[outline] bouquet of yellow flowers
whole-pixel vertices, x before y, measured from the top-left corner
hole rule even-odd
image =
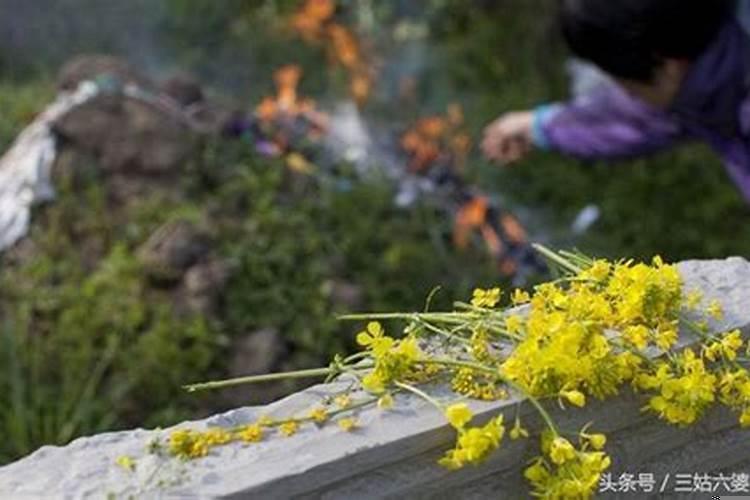
[[[678,269],[657,257],[650,263],[596,260],[571,252],[553,252],[539,245],[535,248],[561,271],[559,279],[535,287],[530,293],[523,290],[477,289],[468,303],[455,303],[455,311],[356,315],[342,318],[367,322],[355,339],[362,350],[346,358],[336,357],[328,367],[287,373],[263,375],[187,386],[190,392],[285,378],[350,376],[356,383],[303,415],[274,420],[266,418],[234,429],[178,430],[169,437],[168,448],[177,457],[194,458],[206,455],[212,447],[235,441],[256,442],[272,434],[291,437],[302,425],[337,425],[345,432],[358,427],[357,411],[372,404],[386,410],[398,403],[399,394],[412,393],[430,402],[456,431],[456,443],[438,462],[450,470],[481,463],[508,439],[529,439],[532,433],[524,427],[519,414],[509,424],[501,414],[478,426],[466,399],[493,401],[519,396],[535,407],[546,427],[538,433],[540,452],[523,473],[540,498],[589,498],[595,493],[602,473],[610,466],[606,435],[590,431],[590,424],[571,434],[560,429],[546,408],[550,400],[574,409],[584,407],[590,398],[605,400],[628,386],[644,394],[644,409],[669,423],[682,426],[693,424],[712,406],[720,403],[738,412],[741,426],[750,426],[750,383],[745,342],[738,331],[711,333],[706,323],[687,319],[687,310],[720,319],[723,313],[716,301],[698,311],[702,298],[697,292],[684,292]],[[432,383],[451,387],[451,397],[437,399],[425,388]],[[690,331],[697,339],[689,347],[677,349],[679,329]],[[382,322],[401,322],[398,335],[388,334]]]

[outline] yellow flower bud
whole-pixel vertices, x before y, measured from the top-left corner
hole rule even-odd
[[[599,450],[603,449],[606,444],[607,440],[606,436],[603,434],[593,434],[587,436],[587,438],[594,449]]]
[[[464,403],[457,403],[447,408],[445,412],[446,419],[450,422],[451,425],[457,429],[462,429],[474,417],[468,406]]]
[[[386,393],[377,400],[377,405],[381,410],[385,410],[393,408],[394,402],[393,398],[390,393]]]
[[[575,457],[576,451],[572,444],[565,438],[558,436],[555,437],[551,443],[549,455],[553,463],[560,465]]]
[[[116,464],[122,468],[130,472],[134,472],[136,464],[132,457],[125,455],[117,457]]]
[[[341,429],[346,432],[351,432],[357,425],[357,419],[353,417],[348,417],[342,419],[338,421],[338,424]]]
[[[581,391],[575,390],[569,391],[561,391],[560,395],[572,404],[578,407],[583,407],[586,403],[585,395]]]

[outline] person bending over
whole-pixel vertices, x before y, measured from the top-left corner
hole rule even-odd
[[[610,77],[586,93],[567,102],[542,105],[533,110],[506,113],[485,128],[482,150],[489,159],[505,163],[517,162],[533,148],[551,150],[582,159],[622,159],[647,155],[686,141],[699,140],[706,142],[721,156],[730,175],[746,199],[750,202],[750,31],[750,0],[559,0],[559,18],[564,38],[575,56],[596,66]]]

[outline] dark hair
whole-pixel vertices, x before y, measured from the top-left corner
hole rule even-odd
[[[612,76],[640,81],[651,81],[656,70],[666,58],[694,60],[709,46],[730,14],[735,2],[731,0],[559,0],[561,25],[564,37],[574,54],[595,64]]]

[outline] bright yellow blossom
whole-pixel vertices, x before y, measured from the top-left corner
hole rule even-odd
[[[471,304],[476,307],[491,308],[495,307],[499,303],[501,294],[500,288],[494,288],[490,289],[475,289],[473,292],[473,296],[471,300]]]
[[[694,290],[689,292],[686,296],[685,301],[685,306],[689,309],[693,310],[698,307],[703,298],[703,294],[698,290]]]
[[[724,315],[723,308],[721,304],[718,300],[712,300],[709,305],[706,311],[708,315],[714,319],[719,321],[723,319]]]
[[[378,408],[382,410],[387,410],[392,408],[394,404],[393,396],[389,393],[386,393],[378,399],[377,404]]]
[[[567,391],[561,391],[560,396],[565,399],[572,404],[578,407],[583,407],[586,403],[585,395],[581,391],[575,390],[569,390]]]
[[[240,429],[238,433],[238,438],[247,443],[258,442],[262,439],[263,435],[263,429],[260,425],[256,423],[257,424],[249,424]]]
[[[597,434],[584,434],[583,437],[588,440],[588,441],[595,450],[602,450],[606,444],[607,440],[606,435],[599,433]]]
[[[325,422],[329,418],[327,410],[323,407],[317,407],[309,411],[308,416],[315,422],[320,424]]]
[[[130,472],[134,471],[136,466],[136,462],[130,456],[126,455],[122,455],[117,457],[115,462],[119,466],[124,469]]]
[[[451,425],[457,429],[462,429],[474,416],[466,403],[458,403],[450,406],[445,410],[445,416]]]
[[[740,417],[739,422],[742,428],[745,428],[750,427],[750,408],[748,408],[743,411]]]
[[[344,409],[348,408],[352,404],[351,397],[349,394],[342,394],[334,398],[334,402],[339,408]]]
[[[515,289],[511,296],[511,301],[514,306],[517,306],[528,303],[530,301],[530,297],[529,293],[523,290],[519,289]]]
[[[484,427],[460,428],[458,438],[455,447],[447,452],[444,457],[440,460],[440,464],[450,469],[459,469],[469,464],[476,465],[484,461],[490,453],[498,448],[505,433],[505,428],[503,424],[503,414],[491,420]]]
[[[284,423],[279,426],[279,430],[281,434],[287,437],[290,437],[297,433],[299,429],[299,424],[295,421],[291,420]]]
[[[352,417],[343,418],[338,421],[338,425],[342,430],[346,432],[350,432],[356,428],[358,422],[356,418]]]
[[[553,463],[560,465],[574,458],[576,454],[576,451],[572,444],[566,439],[560,436],[556,436],[552,441],[550,445],[549,456]]]
[[[522,318],[518,315],[513,314],[505,317],[505,325],[508,333],[513,334],[521,333],[523,326],[524,322]]]

